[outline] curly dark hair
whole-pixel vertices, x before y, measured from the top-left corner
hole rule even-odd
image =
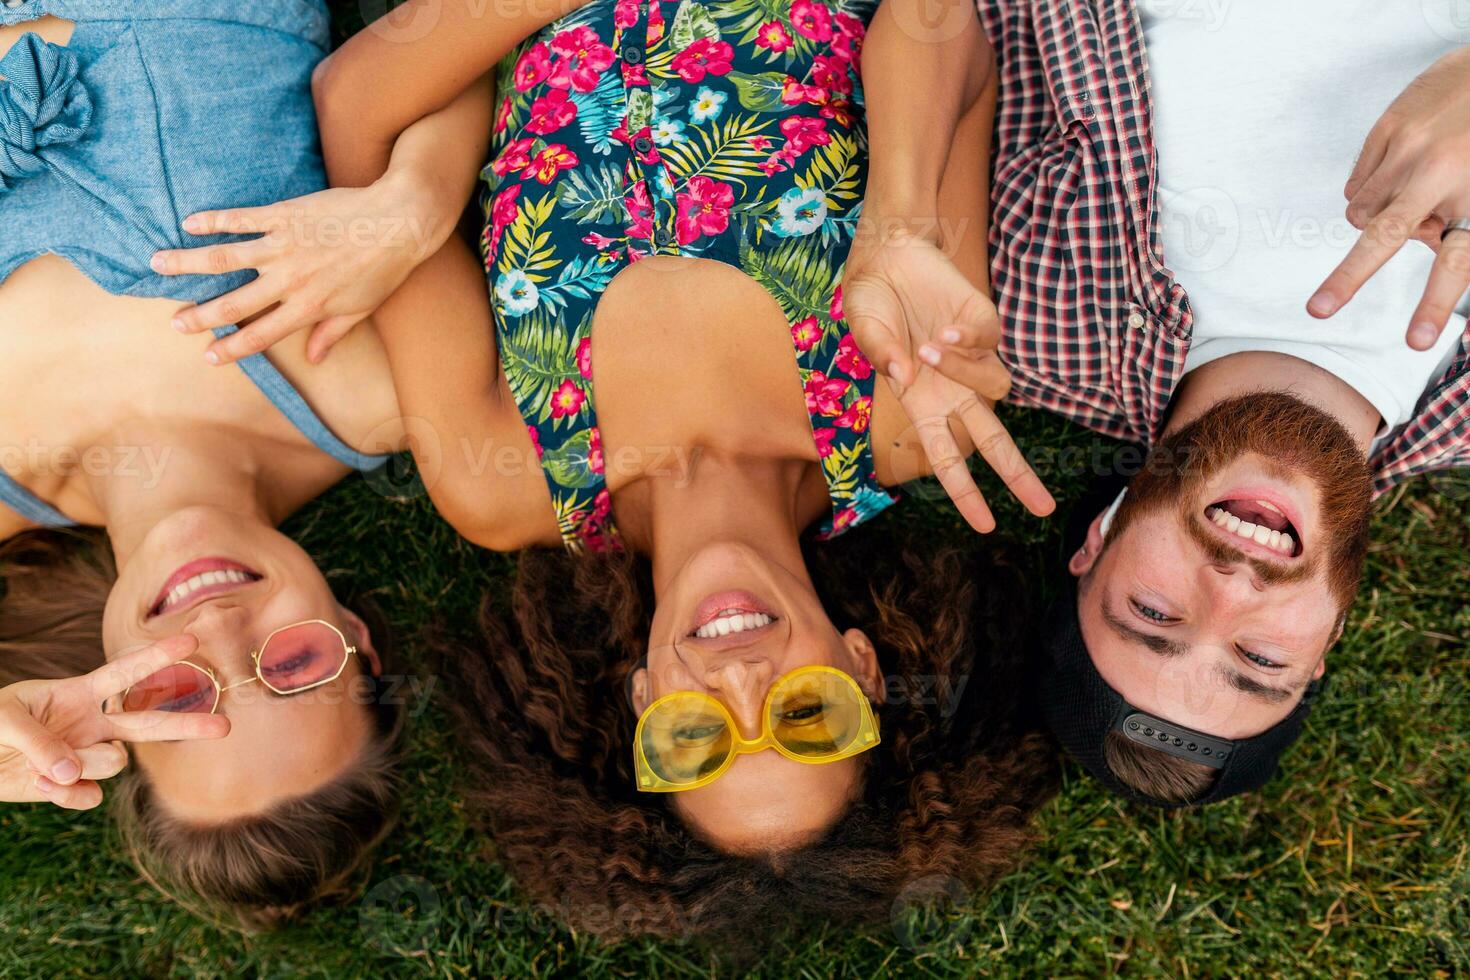
[[[920,549],[920,535],[887,518],[876,527],[808,550],[807,561],[824,606],[838,628],[860,627],[873,639],[886,680],[882,743],[864,756],[864,787],[848,811],[820,840],[774,855],[737,856],[720,852],[684,827],[665,796],[635,792],[631,760],[635,719],[624,685],[644,654],[653,602],[646,561],[628,554],[580,557],[548,552],[523,552],[509,598],[487,597],[481,608],[482,639],[466,646],[439,634],[432,643],[460,678],[451,707],[464,741],[467,803],[475,820],[491,836],[493,851],[529,898],[574,928],[608,938],[648,935],[723,941],[777,934],[803,918],[865,923],[887,918],[906,885],[937,876],[981,887],[1014,865],[1029,838],[1028,819],[1054,792],[1058,773],[1054,749],[1041,733],[1024,680],[1024,606],[1014,565],[998,556],[992,539]],[[936,679],[950,697],[917,697],[903,687],[911,679]]]

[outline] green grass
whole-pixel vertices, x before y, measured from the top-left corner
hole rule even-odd
[[[1380,503],[1367,577],[1344,638],[1330,659],[1331,685],[1279,776],[1264,792],[1192,814],[1168,814],[1118,803],[1067,766],[1063,791],[1038,817],[1039,845],[988,894],[965,895],[950,913],[863,931],[834,927],[771,947],[753,970],[769,976],[971,975],[1090,976],[1107,973],[1149,976],[1470,974],[1470,793],[1470,473],[1417,480]],[[404,820],[375,859],[362,899],[316,912],[277,934],[248,938],[203,924],[155,893],[119,855],[116,837],[101,813],[77,815],[47,807],[0,807],[0,976],[257,976],[711,975],[718,969],[690,945],[642,941],[609,946],[567,931],[522,903],[495,865],[486,861],[454,787],[453,735],[435,704],[424,702],[409,725]],[[368,592],[404,637],[431,621],[465,622],[484,589],[503,583],[510,561],[466,546],[419,500],[398,503],[354,477],[289,523],[344,591]],[[1107,468],[1117,447],[1052,417],[1011,411],[1011,428],[1065,506],[1090,482],[1093,458]],[[1062,555],[1060,523],[1025,518],[990,479],[985,485],[1007,531],[1023,543],[1037,592],[1051,593]],[[931,488],[911,497],[893,519],[921,521],[937,534],[968,534]],[[356,5],[340,2],[339,37],[357,26]]]
[[[1466,834],[1470,717],[1470,473],[1422,479],[1380,502],[1367,577],[1343,641],[1330,657],[1332,684],[1278,778],[1262,793],[1192,814],[1165,814],[1112,801],[1069,765],[1063,790],[1037,820],[1040,843],[1018,869],[987,894],[968,895],[951,913],[864,932],[834,927],[772,948],[755,970],[764,975],[867,976],[881,970],[917,976],[1002,975],[1090,976],[1106,972],[1187,977],[1271,973],[1352,976],[1470,972],[1470,847]],[[527,908],[483,851],[454,790],[453,734],[431,703],[411,722],[404,821],[376,858],[361,900],[320,910],[278,934],[247,938],[203,924],[158,895],[118,856],[115,836],[101,813],[77,815],[43,807],[0,807],[0,976],[264,976],[697,975],[718,971],[692,946],[642,941],[610,946],[562,930],[552,918]],[[503,581],[509,562],[459,542],[421,500],[400,504],[355,477],[289,524],[342,586],[368,591],[405,636],[431,620],[464,621],[484,589]],[[1109,466],[1114,446],[1052,417],[1011,411],[1011,426],[1063,500],[1076,499],[1091,468],[1047,466],[1071,446]],[[1061,554],[1059,522],[1039,522],[1002,503],[1002,525],[1022,542],[1039,590]],[[910,495],[898,518],[922,521],[938,534],[968,534],[931,490]],[[988,480],[990,499],[1004,497]]]

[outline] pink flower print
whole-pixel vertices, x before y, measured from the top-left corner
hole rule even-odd
[[[586,93],[595,89],[602,73],[615,61],[613,49],[599,39],[595,31],[589,27],[582,25],[561,32],[552,39],[550,47],[561,58],[555,64],[547,83],[553,87]]]
[[[857,509],[850,505],[835,513],[833,517],[831,530],[822,537],[827,538],[834,537],[841,532],[855,523],[857,519]]]
[[[707,74],[721,76],[728,74],[732,70],[733,48],[728,42],[702,37],[693,42],[688,48],[676,55],[671,64],[674,71],[688,84],[703,81]]]
[[[650,0],[649,10],[647,43],[652,46],[664,36],[665,28],[665,20],[659,5],[659,0]]]
[[[592,473],[603,474],[605,470],[605,463],[599,426],[590,429],[590,438],[588,458],[588,466]]]
[[[526,427],[538,460],[544,456],[544,450],[541,444],[538,431],[536,427],[532,425],[527,425]]]
[[[555,419],[578,414],[581,410],[586,398],[585,392],[575,383],[569,379],[564,381],[551,395],[551,418]]]
[[[816,317],[810,316],[790,326],[794,344],[799,351],[804,352],[809,351],[821,339],[822,331],[817,322]]]
[[[758,152],[768,149],[771,144],[770,138],[762,135],[748,137],[748,142],[751,148]]]
[[[522,186],[520,183],[513,183],[498,193],[493,201],[491,211],[492,228],[489,247],[489,251],[492,255],[497,252],[498,244],[505,228],[514,221],[518,213],[517,199]]]
[[[828,145],[832,137],[826,130],[826,121],[818,118],[792,116],[784,119],[780,122],[781,133],[787,138],[787,144],[784,150],[798,156],[814,145]]]
[[[768,177],[773,175],[786,169],[780,157],[776,155],[772,155],[756,166]]]
[[[502,103],[498,111],[494,129],[495,133],[503,132],[509,120],[512,108],[512,102],[511,98],[507,96]]]
[[[622,66],[622,73],[624,84],[631,87],[649,87],[650,83],[646,75],[646,65],[641,63],[636,65],[629,65],[625,63]]]
[[[600,251],[604,251],[617,240],[615,239],[595,233],[589,233],[580,240],[584,243],[592,245]]]
[[[570,101],[565,91],[553,89],[532,104],[530,118],[525,127],[527,131],[543,135],[552,133],[573,121],[578,113],[576,102]]]
[[[831,445],[836,433],[836,428],[825,427],[813,430],[814,438],[819,458],[825,458],[831,455],[833,450]]]
[[[829,307],[829,317],[835,321],[841,321],[844,315],[842,286],[839,284],[835,289]]]
[[[843,413],[842,399],[852,383],[842,379],[829,379],[823,372],[813,371],[808,377],[804,385],[804,392],[808,412],[828,416],[837,416]]]
[[[809,101],[824,101],[828,93],[820,87],[807,85],[788,75],[783,82],[781,99],[784,104],[791,105],[803,104]]]
[[[590,337],[585,337],[580,340],[575,353],[576,360],[579,371],[583,379],[588,380],[592,379],[591,366],[591,348]]]
[[[873,372],[871,363],[864,353],[859,349],[851,333],[847,333],[841,338],[835,360],[838,367],[846,374],[855,379],[862,380],[869,378]]]
[[[831,14],[826,7],[812,0],[794,0],[790,9],[790,20],[795,31],[810,40],[822,42],[830,41],[833,35]]]
[[[837,34],[833,40],[832,49],[837,56],[856,63],[859,60],[865,35],[865,27],[859,18],[847,12],[837,12],[835,16]]]
[[[853,124],[853,117],[851,113],[851,103],[846,100],[836,100],[824,106],[820,109],[819,115],[825,118],[834,120],[845,128],[851,128]]]
[[[811,75],[812,80],[817,86],[833,92],[848,93],[852,91],[852,80],[848,73],[846,63],[835,57],[818,55],[814,59]]]
[[[617,0],[614,10],[614,24],[619,28],[625,29],[637,23],[639,0]]]
[[[524,92],[548,78],[552,71],[552,60],[545,44],[538,42],[524,52],[517,62],[514,71],[514,87],[519,92]]]
[[[492,171],[498,176],[504,176],[510,172],[522,170],[530,164],[530,151],[534,145],[534,139],[529,138],[515,139],[506,146],[491,164]]]
[[[653,206],[648,191],[646,181],[640,180],[631,188],[631,193],[624,198],[624,203],[629,215],[631,223],[626,229],[626,234],[632,238],[648,240],[652,235]]]
[[[719,234],[729,227],[729,211],[734,199],[733,188],[729,185],[702,175],[690,178],[686,186],[688,191],[676,195],[677,208],[676,227],[677,240],[680,245],[689,244],[701,236]]]
[[[575,167],[578,162],[578,157],[563,144],[551,144],[542,149],[529,163],[523,172],[522,177],[534,177],[543,184],[550,184],[561,170]]]
[[[868,427],[871,414],[871,397],[865,396],[856,400],[834,420],[834,426],[849,428],[856,433],[863,433]]]
[[[788,49],[794,41],[782,25],[777,21],[770,21],[759,28],[754,42],[757,47],[769,50],[774,53],[781,53]]]

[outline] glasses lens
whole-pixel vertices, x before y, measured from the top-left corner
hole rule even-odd
[[[852,680],[844,676],[822,671],[802,674],[784,680],[772,695],[769,721],[773,736],[785,749],[799,756],[818,758],[839,753],[849,749],[861,730],[863,694]]]
[[[341,671],[348,656],[345,640],[335,629],[325,623],[309,622],[289,627],[272,634],[261,651],[259,662],[260,674],[265,684],[278,694],[287,694],[302,690],[332,678]]]
[[[727,758],[732,748],[732,736],[724,716],[710,699],[696,694],[666,699],[651,709],[644,722],[641,737],[642,750],[653,772],[664,781],[674,784],[688,784],[717,769]]]
[[[185,663],[176,663],[151,675],[129,689],[123,700],[123,710],[128,712],[143,711],[163,711],[185,713],[211,713],[216,701],[216,690],[213,682],[204,672]]]

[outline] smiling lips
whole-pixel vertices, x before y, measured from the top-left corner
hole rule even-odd
[[[1298,538],[1292,535],[1295,527],[1282,509],[1266,500],[1254,499],[1220,501],[1206,509],[1206,518],[1227,533],[1265,547],[1284,557],[1295,557],[1298,553]]]
[[[188,563],[176,570],[164,584],[148,614],[149,618],[181,610],[207,598],[232,592],[243,586],[260,580],[263,576],[240,563],[220,558],[209,558]]]
[[[694,623],[687,635],[691,638],[711,640],[738,634],[762,630],[772,625],[779,617],[760,599],[752,593],[741,590],[735,590],[708,596],[696,609]]]

